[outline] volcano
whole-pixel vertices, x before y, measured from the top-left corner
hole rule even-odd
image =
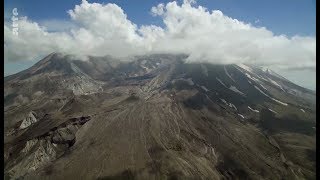
[[[5,179],[174,179],[315,179],[316,173],[315,153],[316,149],[316,93],[293,83],[269,69],[265,70],[251,65],[243,64],[228,64],[193,63],[185,62],[188,56],[183,54],[156,54],[136,56],[122,60],[110,56],[98,57],[89,57],[85,62],[70,55],[53,52],[30,68],[16,74],[5,77],[4,86],[4,149]]]

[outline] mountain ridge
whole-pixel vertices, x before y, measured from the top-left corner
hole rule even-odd
[[[71,61],[85,62],[86,61],[92,61],[92,59],[99,59],[103,61],[107,59],[113,59],[113,60],[121,62],[134,61],[134,59],[145,56],[154,56],[161,55],[159,56],[168,55],[176,55],[189,56],[186,54],[178,54],[162,53],[150,54],[142,55],[138,55],[130,57],[127,57],[127,59],[131,59],[129,60],[125,60],[126,58],[117,58],[109,55],[101,56],[86,56],[86,58],[82,57],[77,57],[77,55],[68,54],[60,52],[53,52],[48,55],[44,57],[44,58],[33,65],[30,68],[37,65],[40,61],[44,61],[46,59],[50,60],[49,56],[54,56],[54,55],[63,57],[65,58],[66,57]],[[269,68],[265,68],[252,65],[248,64],[244,64],[260,70],[264,71],[269,74],[272,75],[272,74],[278,78],[286,80],[291,83],[294,84],[300,88],[306,89],[306,90],[314,93],[315,95],[315,90],[312,90],[310,89],[294,83],[282,76],[275,72]],[[21,71],[14,74],[9,74],[11,75],[4,76],[5,82],[9,77],[9,79],[17,75],[18,74],[23,72],[29,69],[29,68],[26,69]],[[238,64],[232,64],[235,65],[240,65]],[[202,62],[197,62],[200,63],[204,63]]]

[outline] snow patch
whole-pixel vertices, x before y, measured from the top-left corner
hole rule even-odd
[[[216,80],[220,82],[225,88],[228,88],[220,79],[216,77]]]
[[[240,114],[238,114],[240,117],[244,119],[244,116]]]
[[[220,98],[221,101],[227,105],[228,105],[227,101],[223,99]]]
[[[256,89],[269,98],[276,102],[285,106],[289,105],[288,104],[276,99],[271,97],[266,94],[260,89],[256,86],[254,86]]]
[[[254,112],[259,113],[259,111],[251,108],[249,105],[248,108],[249,109]]]
[[[201,86],[201,88],[207,92],[208,91],[209,91],[205,86]]]
[[[224,70],[227,76],[234,82],[235,82],[235,81],[228,72],[225,66],[224,65]]]
[[[257,75],[258,77],[259,78],[265,81],[269,81],[261,76]]]
[[[304,114],[305,112],[305,110],[301,109],[300,109]]]
[[[247,71],[252,73],[253,72],[251,68],[248,66],[244,64],[238,64],[236,65],[243,69]]]
[[[261,89],[256,86],[254,86],[256,89],[264,95],[270,98],[271,98],[271,97],[264,93]]]
[[[269,108],[267,109],[276,114],[279,114],[277,112]]]
[[[270,82],[279,88],[284,92],[285,92],[281,85],[280,85],[275,81],[269,78],[268,77],[269,82]]]
[[[268,74],[272,75],[283,80],[287,81],[287,79],[286,79],[280,75],[273,71],[267,68],[265,72]]]
[[[235,109],[237,112],[237,107],[231,103],[228,103],[225,99],[221,99],[220,97],[220,100],[226,105],[230,107]]]
[[[262,84],[258,84],[264,89],[267,90]]]
[[[239,94],[244,96],[244,93],[238,90],[235,86],[231,86],[229,89]]]
[[[250,79],[254,81],[259,82],[259,80],[252,76],[251,76],[247,73],[244,74]]]
[[[231,107],[233,107],[237,112],[237,109],[235,105],[231,103],[230,102]]]
[[[270,98],[276,102],[285,106],[289,105],[288,104],[280,101],[276,99],[272,98]]]

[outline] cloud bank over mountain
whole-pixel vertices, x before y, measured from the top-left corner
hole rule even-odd
[[[26,17],[19,18],[19,32],[18,37],[12,33],[11,21],[4,24],[4,41],[5,61],[20,61],[32,60],[55,51],[63,52],[80,55],[90,55],[99,56],[110,55],[119,57],[151,53],[185,53],[190,55],[188,61],[204,61],[216,63],[249,63],[282,69],[314,69],[316,62],[316,37],[304,37],[298,36],[288,37],[284,35],[276,36],[269,30],[263,27],[256,27],[249,23],[243,22],[225,15],[219,10],[210,11],[204,7],[197,5],[195,1],[186,0],[181,3],[174,1],[152,7],[150,11],[152,16],[162,19],[164,27],[147,24],[138,27],[134,22],[130,21],[125,12],[118,5],[109,3],[107,4],[91,3],[84,0],[69,11],[71,27],[53,32]],[[53,22],[58,25],[57,21]]]

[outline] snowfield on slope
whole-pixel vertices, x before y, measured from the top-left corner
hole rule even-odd
[[[271,99],[276,102],[285,106],[289,105],[288,104],[274,98],[273,98],[266,94],[260,89],[256,86],[254,86],[257,90],[267,97]]]
[[[251,108],[249,105],[248,108],[249,109],[254,112],[259,113],[259,111]]]

